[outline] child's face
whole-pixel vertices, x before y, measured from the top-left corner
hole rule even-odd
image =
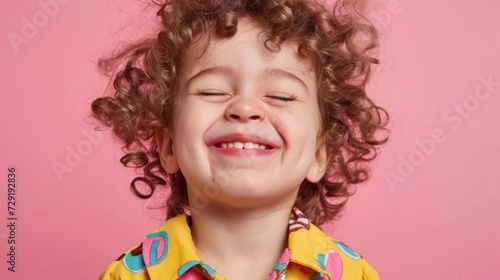
[[[216,206],[244,208],[269,206],[280,207],[292,207],[299,187],[304,178],[315,183],[324,175],[326,166],[326,152],[318,137],[321,125],[315,74],[309,62],[298,58],[295,44],[282,44],[280,52],[270,52],[264,48],[257,35],[262,31],[249,20],[241,19],[236,34],[229,39],[217,39],[212,37],[205,52],[203,39],[191,47],[183,61],[180,77],[179,103],[174,116],[173,125],[159,142],[162,165],[170,174],[180,169],[186,179],[191,208],[210,206]]]

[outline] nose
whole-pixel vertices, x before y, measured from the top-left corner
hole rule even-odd
[[[231,121],[246,122],[257,121],[262,121],[265,117],[265,111],[263,107],[259,103],[254,100],[250,98],[240,98],[235,100],[227,107],[226,112],[226,118]]]

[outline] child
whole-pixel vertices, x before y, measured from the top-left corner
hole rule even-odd
[[[327,236],[316,226],[337,217],[352,192],[348,186],[367,180],[368,170],[365,164],[376,156],[375,147],[386,141],[376,135],[386,124],[386,113],[367,97],[364,88],[370,73],[370,64],[379,62],[368,54],[376,45],[374,28],[349,12],[348,4],[337,2],[332,15],[321,5],[310,0],[169,0],[158,11],[163,26],[157,37],[137,44],[102,62],[101,67],[110,71],[126,57],[128,61],[114,77],[115,96],[99,98],[92,105],[94,116],[123,140],[127,153],[121,160],[124,165],[143,169],[144,176],[134,179],[130,187],[140,197],[149,198],[157,186],[168,185],[171,190],[166,223],[111,264],[99,279],[253,279],[379,279],[377,273],[365,260],[342,243]],[[150,193],[139,192],[138,183],[150,187]]]

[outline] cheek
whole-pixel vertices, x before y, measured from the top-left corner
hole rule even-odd
[[[217,109],[202,103],[194,101],[185,100],[179,107],[177,111],[178,112],[174,117],[174,126],[176,139],[182,142],[193,142],[194,140],[203,141],[203,135],[221,114]]]
[[[300,134],[300,138],[307,138],[311,136],[315,138],[319,134],[321,120],[319,110],[317,106],[309,105],[311,106],[304,107],[298,110],[283,111],[278,115],[273,118],[276,124],[275,127],[281,132],[288,134]]]
[[[176,152],[178,163],[184,174],[188,169],[201,170],[206,170],[208,166],[208,162],[202,159],[207,159],[207,148],[204,137],[209,129],[220,117],[220,111],[210,106],[200,106],[195,102],[186,102],[180,105],[178,112],[174,118],[174,152]]]
[[[290,147],[295,147],[298,152],[309,153],[309,151],[314,151],[315,149],[318,132],[319,122],[314,114],[307,112],[300,113],[294,112],[282,113],[277,117],[273,118],[273,125],[277,130],[278,132]]]
[[[180,170],[183,174],[189,186],[196,185],[202,185],[203,180],[210,175],[206,173],[209,169],[209,163],[205,160],[206,156],[206,152],[201,144],[203,140],[201,131],[195,127],[189,125],[190,121],[189,119],[184,119],[180,117],[177,122],[178,127],[175,131],[176,134],[174,140],[173,147]]]
[[[179,106],[179,113],[175,115],[174,120],[174,135],[173,148],[177,158],[181,171],[185,172],[185,166],[191,162],[190,158],[192,158],[198,154],[199,154],[199,147],[195,147],[198,139],[200,139],[200,133],[199,128],[201,127],[193,124],[196,119],[189,114],[184,114],[190,109],[183,106]]]

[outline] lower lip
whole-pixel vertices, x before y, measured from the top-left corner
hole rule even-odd
[[[211,145],[210,149],[218,153],[221,153],[226,155],[237,156],[261,156],[268,155],[272,154],[278,150],[276,149],[248,149],[228,148],[219,148]]]

